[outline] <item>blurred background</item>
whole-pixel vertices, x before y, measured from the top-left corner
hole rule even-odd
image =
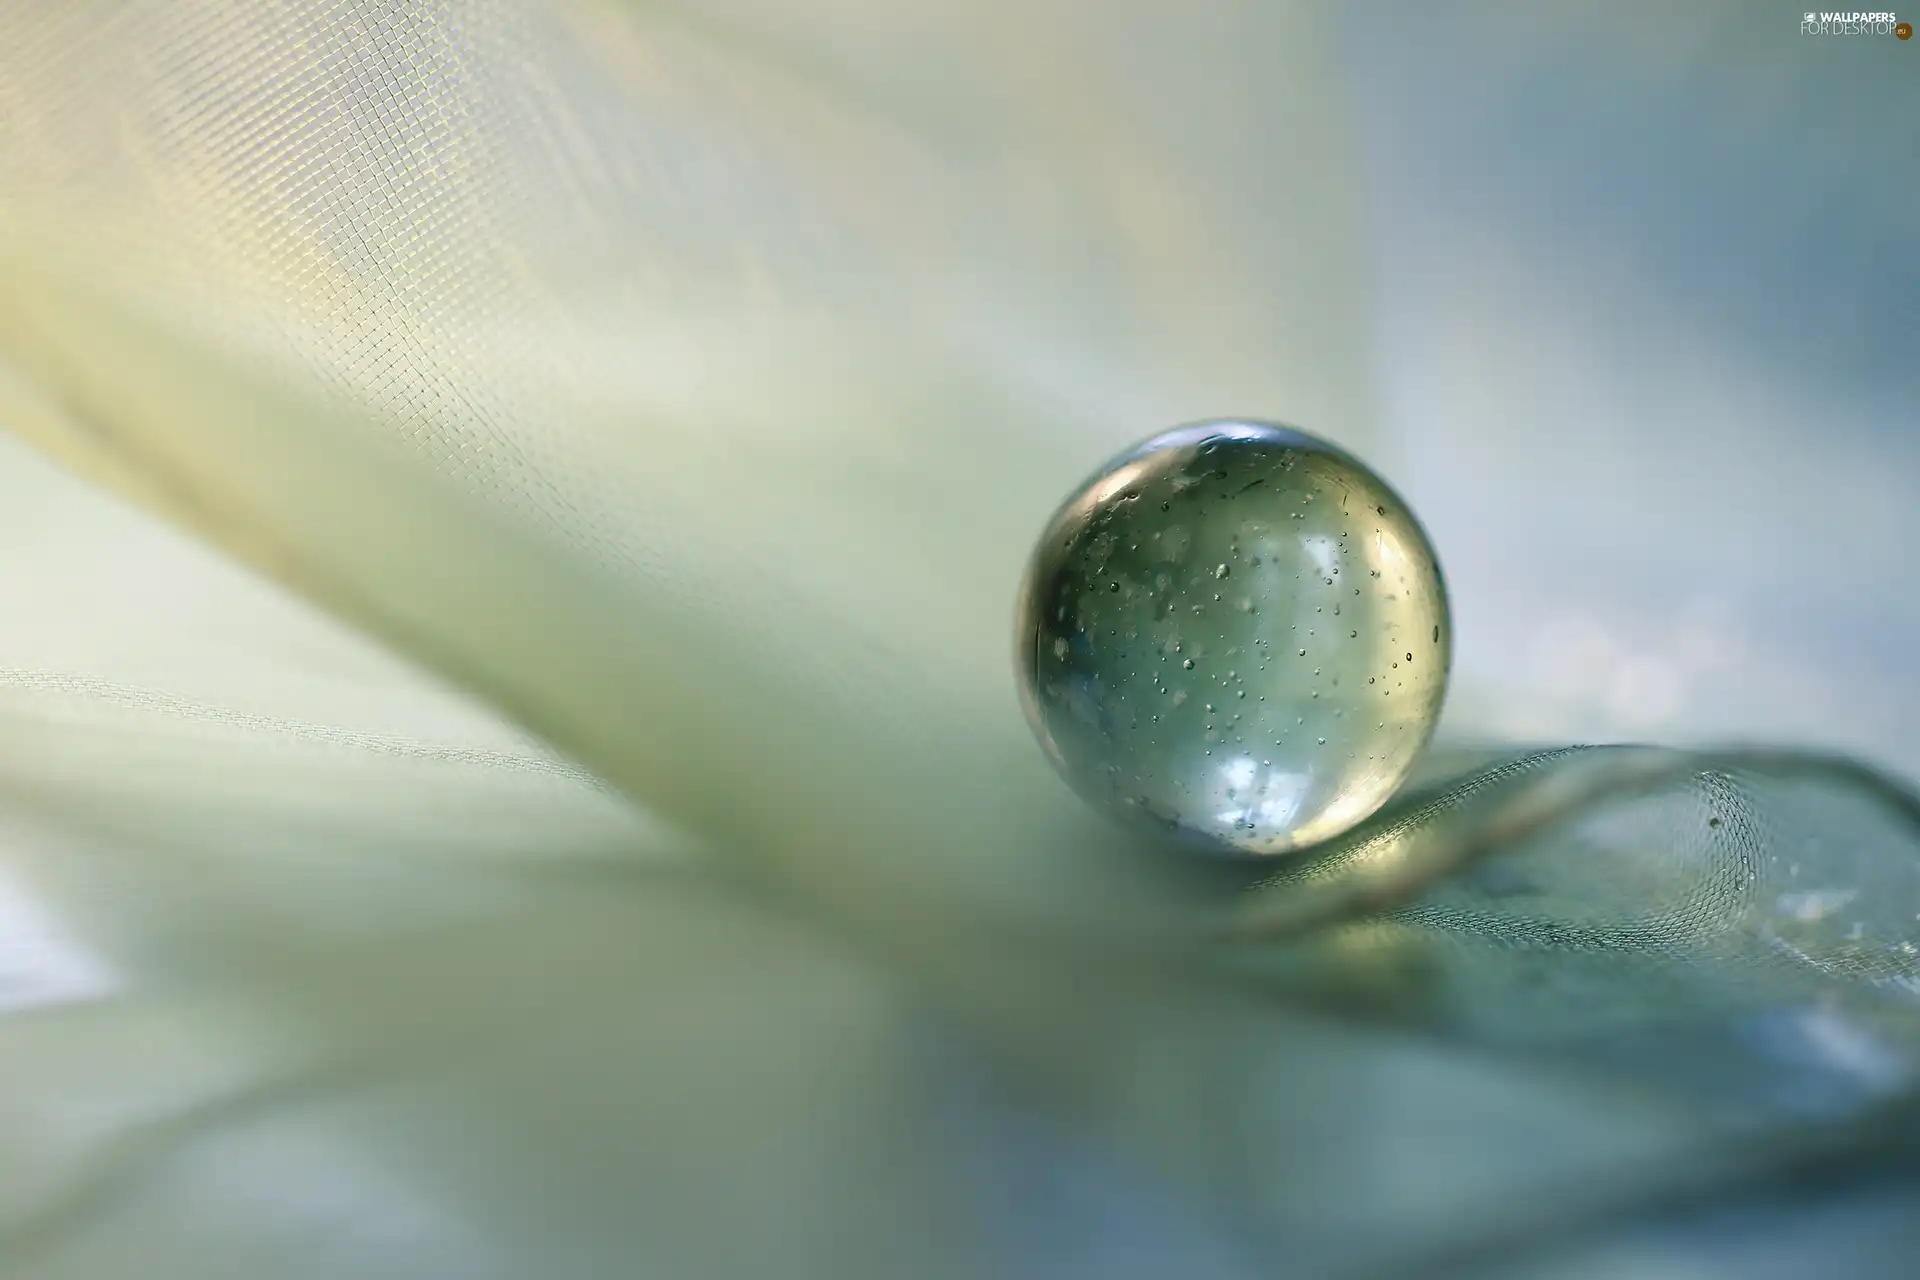
[[[1444,549],[1462,627],[1453,723],[1499,736],[1551,740],[1691,740],[1754,736],[1865,751],[1911,774],[1920,769],[1912,646],[1916,634],[1920,383],[1912,349],[1920,318],[1913,240],[1920,203],[1920,141],[1905,123],[1920,104],[1910,41],[1799,34],[1800,13],[1737,5],[1363,6],[1343,10],[1342,30],[1367,157],[1375,375],[1387,462]]]
[[[859,372],[879,316],[937,314],[938,343],[970,377],[953,417],[923,427],[1009,433],[990,448],[1007,520],[1037,526],[1050,499],[1113,450],[1171,422],[1226,412],[1282,418],[1352,443],[1413,500],[1441,548],[1462,630],[1448,728],[1458,736],[1525,741],[1775,739],[1863,752],[1910,773],[1920,768],[1914,664],[1917,444],[1915,231],[1920,178],[1911,41],[1801,34],[1799,13],[1735,6],[1415,4],[1167,15],[1150,5],[1067,7],[1032,16],[1027,42],[1068,54],[1112,99],[1112,118],[1063,118],[1059,85],[1018,72],[984,90],[976,78],[1023,41],[988,21],[964,26],[978,57],[903,81],[900,67],[950,22],[930,8],[880,19],[854,3],[805,16],[745,2],[641,28],[666,58],[761,42],[743,63],[761,69],[772,51],[893,105],[889,120],[935,143],[924,168],[964,201],[949,228],[883,234],[899,200],[883,186],[849,187],[837,212],[819,174],[746,167],[727,141],[704,163],[645,139],[660,178],[689,199],[731,200],[705,171],[740,170],[733,224],[704,234],[789,276],[770,292],[716,291],[712,249],[685,247],[677,333],[664,331],[650,263],[575,293],[598,343],[621,331],[622,372],[579,371],[600,353],[569,351],[574,377],[632,379],[632,353],[655,352],[645,402],[675,410],[697,403],[744,447],[841,458],[913,407],[934,352],[893,353]],[[82,574],[34,569],[46,546],[77,544],[60,523],[91,501],[16,448],[7,451],[7,587],[12,665],[52,667],[31,637],[48,625],[79,655],[117,631],[86,612],[127,608],[220,647],[249,633],[137,565],[166,535],[116,526]],[[375,5],[341,13],[341,47],[472,48],[470,74],[501,66],[499,151],[544,136],[508,108],[551,71],[514,60],[512,38],[539,40],[542,11],[437,28],[422,11],[399,23]],[[449,347],[542,302],[442,255],[386,301],[352,300],[358,323]],[[632,202],[631,178],[578,200],[518,187],[497,220],[554,219],[548,266],[567,279],[592,248],[591,201]],[[510,423],[529,397],[470,356],[406,394]],[[14,113],[15,190],[78,164],[46,90]],[[182,43],[285,39],[295,12],[237,27],[214,5],[180,25]],[[55,44],[78,58],[84,21],[19,9],[18,59]],[[688,336],[741,314],[728,359],[756,370],[751,392]],[[179,215],[260,219],[272,206],[220,198],[206,175]],[[514,374],[552,380],[539,332],[512,334]],[[444,245],[475,245],[488,221],[438,215]],[[784,401],[789,421],[760,427],[741,395]],[[948,503],[996,485],[969,459]],[[451,336],[435,289],[478,313]],[[978,604],[1010,590],[998,546]],[[821,230],[841,218],[872,222],[878,242]],[[505,155],[489,182],[555,162]],[[333,107],[343,147],[355,133],[351,93]],[[132,201],[107,164],[85,182]],[[780,222],[752,201],[799,200]],[[598,89],[574,84],[589,129]]]

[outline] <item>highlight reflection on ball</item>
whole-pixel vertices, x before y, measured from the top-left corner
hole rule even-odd
[[[1448,680],[1451,637],[1445,586],[1433,549],[1411,511],[1380,478],[1346,452],[1301,431],[1267,423],[1224,421],[1185,426],[1154,437],[1110,462],[1063,505],[1038,541],[1020,597],[1016,654],[1023,704],[1042,747],[1070,785],[1091,803],[1127,821],[1146,821],[1218,852],[1281,854],[1335,835],[1374,812],[1402,782],[1437,721]]]

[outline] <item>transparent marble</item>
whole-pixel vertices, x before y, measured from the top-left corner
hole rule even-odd
[[[1291,427],[1227,420],[1181,427],[1154,437],[1110,462],[1059,509],[1037,544],[1020,596],[1016,662],[1027,717],[1043,748],[1068,783],[1092,804],[1129,823],[1150,823],[1197,847],[1232,854],[1280,855],[1338,834],[1373,813],[1403,781],[1437,722],[1447,685],[1452,635],[1444,580],[1430,542],[1409,507],[1373,471],[1337,447]]]

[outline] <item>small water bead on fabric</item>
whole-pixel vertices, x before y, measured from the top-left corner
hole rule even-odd
[[[1211,852],[1279,855],[1335,836],[1375,811],[1403,781],[1438,720],[1450,668],[1451,628],[1444,582],[1429,540],[1406,504],[1373,472],[1339,448],[1291,427],[1224,420],[1183,427],[1158,435],[1114,459],[1067,500],[1040,537],[1022,588],[1017,617],[1017,666],[1023,705],[1043,749],[1068,783],[1090,803],[1124,821],[1150,824]],[[1223,735],[1212,698],[1229,686],[1243,716]],[[1330,608],[1341,620],[1323,640],[1314,621]],[[1225,581],[1234,591],[1223,603],[1215,590]]]

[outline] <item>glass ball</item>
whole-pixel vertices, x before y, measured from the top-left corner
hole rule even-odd
[[[1085,800],[1126,822],[1151,824],[1200,849],[1246,855],[1282,854],[1335,836],[1373,813],[1404,780],[1440,716],[1450,664],[1451,630],[1445,587],[1435,553],[1412,511],[1378,476],[1340,448],[1293,428],[1257,422],[1221,421],[1181,427],[1153,437],[1110,462],[1062,505],[1038,541],[1021,592],[1017,624],[1017,672],[1028,721],[1054,766]]]

